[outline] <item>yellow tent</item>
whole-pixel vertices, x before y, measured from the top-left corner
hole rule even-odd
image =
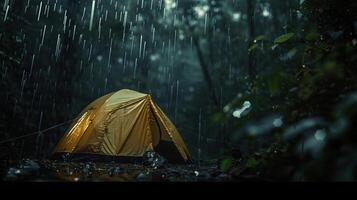
[[[66,153],[78,155],[100,155],[120,157],[128,157],[141,158],[146,151],[155,151],[172,162],[186,162],[190,160],[190,156],[183,140],[173,124],[157,105],[153,102],[150,95],[126,89],[124,89],[116,92],[111,93],[99,98],[86,107],[80,114],[77,119],[70,127],[64,136],[57,145],[55,149],[56,154]]]

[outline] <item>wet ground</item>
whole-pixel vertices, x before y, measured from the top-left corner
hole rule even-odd
[[[159,182],[194,182],[201,181],[208,182],[234,181],[235,179],[229,175],[221,172],[216,164],[207,164],[204,166],[199,167],[196,165],[180,165],[164,164],[160,166],[155,165],[133,164],[105,163],[81,162],[62,162],[50,160],[44,160],[40,161],[32,160],[24,160],[16,166],[9,168],[9,169],[3,180],[8,181],[49,181],[92,182],[145,182],[150,181]]]

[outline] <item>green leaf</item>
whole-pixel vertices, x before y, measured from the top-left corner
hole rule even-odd
[[[255,50],[258,46],[256,43],[252,45],[248,50],[249,52]]]
[[[220,169],[221,171],[226,173],[227,172],[232,168],[233,164],[233,158],[227,158],[223,160],[220,165]]]
[[[256,168],[258,166],[259,162],[254,158],[249,158],[246,164],[247,167],[250,168]]]
[[[281,44],[291,39],[295,34],[296,33],[288,33],[283,35],[282,35],[276,38],[274,41],[275,44]]]
[[[266,36],[262,35],[258,36],[255,38],[255,42],[256,41],[266,40]]]

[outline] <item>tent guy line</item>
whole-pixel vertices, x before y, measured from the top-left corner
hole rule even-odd
[[[27,134],[20,136],[12,138],[7,139],[2,141],[0,141],[0,144],[4,144],[5,143],[14,141],[28,137],[41,134],[62,126],[74,121],[75,120],[79,118],[77,117],[75,118],[74,118],[70,120],[68,120],[64,122],[57,124],[48,128],[38,131]]]

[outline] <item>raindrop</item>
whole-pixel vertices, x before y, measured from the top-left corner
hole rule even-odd
[[[133,77],[135,80],[136,76],[137,64],[137,59],[136,57],[134,67],[134,72]]]
[[[65,33],[66,32],[67,20],[67,9],[64,14],[63,25],[63,32]]]
[[[108,59],[107,67],[108,69],[108,73],[110,70],[110,63],[111,59],[112,49],[113,40],[111,39],[109,52]]]
[[[73,29],[72,40],[74,40],[76,32],[76,27],[78,26],[74,25]]]
[[[46,18],[50,17],[49,16],[49,12],[50,6],[48,5],[46,5],[45,10]]]
[[[134,43],[135,36],[132,36],[131,39],[131,44],[130,51],[130,55],[131,57],[133,53]]]
[[[42,37],[41,43],[41,47],[43,45],[46,32],[46,27],[48,26],[44,25]]]
[[[9,3],[9,0],[5,0],[4,2],[3,9],[4,11],[6,9]]]
[[[207,30],[207,20],[208,16],[206,12],[204,20],[204,34],[206,34]]]
[[[24,13],[26,13],[28,8],[29,8],[29,6],[30,0],[28,0],[26,6],[25,5],[25,9]],[[9,0],[5,0],[7,1]]]
[[[7,5],[5,14],[4,19],[4,23],[7,19],[9,9],[9,5]]]
[[[57,0],[54,4],[53,9],[53,11],[56,11],[57,5]]]
[[[93,48],[91,43],[88,56],[88,61],[90,61],[92,52],[92,48]],[[84,47],[83,46],[83,48],[84,48]]]
[[[102,39],[101,38],[101,23],[102,19],[100,16],[98,26],[98,40]]]
[[[153,8],[153,0],[151,0],[150,7],[151,11]]]
[[[90,22],[89,31],[92,31],[94,17],[95,7],[95,0],[92,1],[92,6],[91,13]]]
[[[21,88],[20,96],[20,100],[22,100],[23,94],[24,89],[26,81],[25,76],[25,70],[24,70],[22,75]]]
[[[142,56],[144,60],[145,57],[146,49],[146,41],[144,41],[143,50]]]
[[[83,34],[80,34],[79,39],[78,45],[79,44],[80,44],[83,38]]]
[[[35,56],[35,54],[33,54],[32,58],[30,71],[29,76],[30,77],[31,77],[33,69],[34,62]]]
[[[55,55],[57,59],[60,53],[60,45],[61,41],[60,34],[58,34],[56,46],[56,48]]]
[[[139,51],[139,58],[141,58],[142,45],[143,39],[142,34],[140,37]]]
[[[40,19],[42,7],[42,0],[40,3],[38,14],[37,21],[41,20]]]
[[[123,36],[122,40],[124,43],[125,37],[126,26],[127,18],[127,12],[126,10],[124,14],[123,29]]]
[[[152,30],[152,44],[155,40],[155,27],[153,27]]]
[[[83,22],[86,11],[86,7],[84,7],[83,10],[82,17],[81,18],[82,23]]]

